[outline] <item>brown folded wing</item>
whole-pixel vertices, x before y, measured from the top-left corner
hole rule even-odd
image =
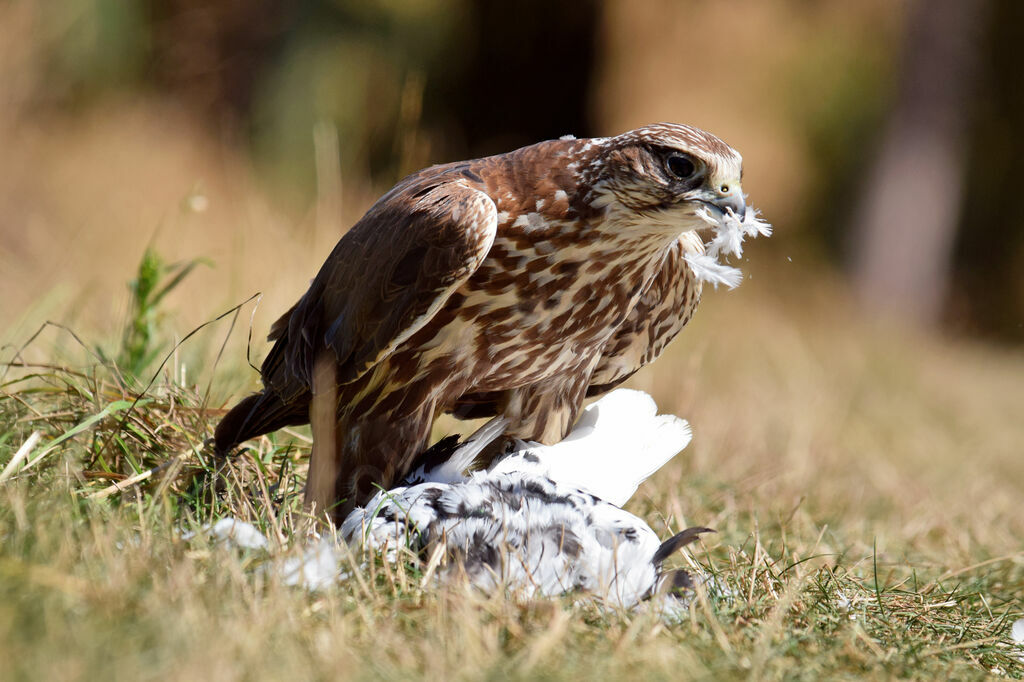
[[[436,314],[452,294],[477,269],[491,247],[496,232],[497,215],[494,203],[486,194],[459,180],[428,171],[411,177],[380,199],[352,229],[341,239],[300,301],[273,325],[269,339],[277,341],[262,367],[264,384],[286,402],[309,391],[315,358],[327,348],[335,355],[338,384],[351,383],[392,352]]]

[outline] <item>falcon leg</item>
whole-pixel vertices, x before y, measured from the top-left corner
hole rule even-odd
[[[538,383],[516,389],[508,392],[502,414],[512,422],[505,434],[512,438],[531,440],[550,445],[561,441],[568,433],[575,422],[582,405],[589,382],[590,371],[583,371],[550,378]]]
[[[340,502],[332,507],[332,516],[337,524],[357,505],[366,503],[380,488],[390,489],[407,473],[414,459],[426,448],[435,415],[435,402],[430,401],[417,407],[413,413],[401,417],[390,413],[354,417],[347,421],[343,419],[338,422],[335,443],[337,470],[331,490],[331,502]]]
[[[304,503],[307,511],[316,516],[321,515],[336,503],[335,485],[340,469],[337,445],[337,386],[335,378],[333,359],[330,354],[324,353],[317,360],[314,368],[309,415],[313,439],[309,469],[306,483]]]

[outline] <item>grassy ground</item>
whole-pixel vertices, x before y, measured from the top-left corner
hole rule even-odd
[[[645,614],[605,613],[570,600],[517,603],[472,593],[420,590],[413,564],[390,572],[380,563],[331,590],[313,594],[283,586],[259,552],[234,552],[180,539],[181,532],[230,514],[253,521],[282,546],[303,520],[297,506],[309,444],[285,433],[259,442],[227,470],[221,497],[208,496],[212,464],[198,453],[228,395],[252,389],[257,381],[244,367],[247,306],[218,365],[215,361],[230,318],[189,339],[160,372],[152,349],[260,289],[265,295],[251,323],[255,340],[301,292],[337,238],[384,188],[369,187],[356,173],[319,179],[317,205],[296,219],[264,196],[247,160],[171,102],[128,96],[63,116],[18,115],[17,100],[47,75],[33,55],[31,2],[0,7],[0,73],[11,94],[0,109],[0,234],[0,343],[23,344],[43,318],[66,320],[82,337],[51,327],[20,352],[1,348],[0,401],[0,527],[0,679],[179,679],[522,678],[763,679],[1024,677],[1009,641],[1010,623],[1024,615],[1024,356],[1021,352],[914,335],[861,318],[829,275],[790,264],[779,244],[809,200],[804,185],[817,176],[801,151],[810,114],[793,112],[843,111],[843,131],[851,108],[834,106],[850,78],[864,78],[862,42],[885,59],[898,32],[888,2],[875,1],[853,22],[840,2],[815,13],[797,3],[757,6],[757,19],[733,28],[731,50],[718,51],[719,34],[699,28],[729,20],[726,5],[609,3],[608,55],[595,102],[607,133],[656,120],[681,120],[713,128],[742,150],[748,160],[745,189],[779,228],[775,246],[750,248],[754,278],[734,293],[709,293],[694,321],[665,357],[631,381],[695,426],[691,447],[641,488],[628,507],[665,535],[691,524],[716,527],[692,555],[728,592],[700,594],[686,623],[668,626]],[[210,258],[217,268],[198,267],[182,286],[127,315],[138,329],[122,335],[119,291],[147,243],[173,259]],[[680,44],[716,53],[716,69],[702,71],[677,58]],[[824,99],[820,89],[793,86],[812,81],[840,88]],[[27,441],[26,460],[7,467]],[[703,23],[689,20],[697,10],[713,15]]]
[[[667,355],[631,383],[654,394],[662,408],[690,419],[696,436],[689,449],[642,487],[628,506],[664,535],[690,525],[709,525],[719,530],[694,550],[692,558],[729,590],[698,594],[686,623],[667,625],[648,614],[610,613],[568,599],[522,603],[473,593],[419,589],[418,567],[374,564],[343,585],[315,594],[287,587],[272,573],[259,570],[269,557],[180,540],[180,532],[229,514],[252,520],[283,546],[303,520],[298,505],[308,446],[299,433],[261,440],[223,474],[220,496],[209,495],[214,465],[198,451],[218,414],[204,403],[211,380],[242,366],[237,358],[204,373],[197,386],[181,384],[182,368],[171,358],[149,386],[94,358],[69,367],[19,366],[22,358],[45,357],[48,349],[77,346],[65,330],[49,329],[0,373],[0,468],[38,431],[27,459],[4,472],[0,493],[0,679],[357,679],[431,677],[436,679],[695,678],[819,679],[837,677],[977,678],[989,674],[1024,677],[1009,645],[1010,623],[1024,616],[1024,456],[1024,358],[1020,353],[909,335],[860,319],[828,276],[792,276],[781,269],[771,274],[759,272],[734,294],[709,293],[693,324]],[[112,482],[128,483],[157,466],[155,474],[111,493]]]

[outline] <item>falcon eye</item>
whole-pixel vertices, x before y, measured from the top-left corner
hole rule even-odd
[[[691,178],[696,172],[696,166],[690,158],[684,155],[674,154],[667,158],[666,164],[670,173],[678,179],[683,180]]]

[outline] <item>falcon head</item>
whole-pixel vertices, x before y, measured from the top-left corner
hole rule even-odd
[[[747,209],[741,185],[743,159],[738,152],[710,133],[686,125],[658,123],[600,141],[591,185],[594,192],[591,205],[605,207],[630,223],[676,232],[706,228],[708,224],[697,214],[704,209],[720,219],[730,211],[742,219]]]

